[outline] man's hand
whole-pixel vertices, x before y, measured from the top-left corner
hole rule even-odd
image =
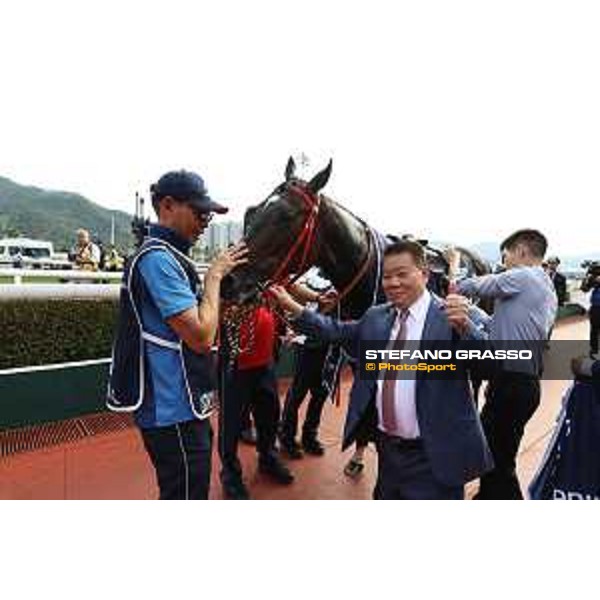
[[[220,289],[222,278],[238,266],[248,262],[248,250],[242,242],[220,253],[211,264],[204,277],[204,287],[202,300],[198,309],[190,309],[190,314],[184,314],[179,321],[171,319],[169,324],[191,349],[197,352],[206,352],[210,350],[216,336],[219,321]]]
[[[445,309],[448,320],[452,328],[456,330],[458,333],[463,334],[467,331],[470,323],[469,316],[469,303],[466,297],[456,294],[449,294],[445,299]]]
[[[242,242],[234,246],[223,251],[214,259],[206,273],[206,277],[220,280],[234,269],[239,266],[248,262],[248,249],[245,243]]]
[[[594,360],[586,356],[579,356],[572,359],[571,364],[571,368],[575,376],[576,375],[592,377],[592,369],[594,362]]]
[[[320,310],[325,313],[328,312],[335,307],[335,306],[339,301],[339,296],[338,292],[334,289],[330,289],[319,296],[317,300]]]
[[[295,316],[297,316],[303,311],[304,307],[293,299],[293,298],[283,286],[277,285],[270,286],[267,291],[269,297],[273,299],[285,310],[291,313]]]
[[[282,344],[287,347],[291,346],[292,343],[294,339],[297,335],[291,328],[287,328],[285,334],[286,335],[280,336]]]
[[[461,253],[455,247],[449,247],[444,250],[443,254],[448,262],[449,266],[449,273],[448,275],[450,279],[455,278],[460,269],[460,263]]]

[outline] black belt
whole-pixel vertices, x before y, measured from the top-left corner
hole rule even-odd
[[[501,370],[495,375],[490,379],[496,379],[505,378],[514,380],[531,381],[536,381],[540,379],[540,375],[536,374],[522,372],[518,371],[505,370]]]
[[[423,449],[423,438],[405,438],[388,434],[378,429],[378,436],[380,440],[393,447],[403,450]]]

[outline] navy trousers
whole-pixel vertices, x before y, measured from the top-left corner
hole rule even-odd
[[[221,405],[219,415],[219,442],[218,446],[222,467],[222,478],[241,477],[241,464],[238,458],[238,445],[242,424],[242,416],[245,408],[249,407],[253,416],[257,433],[257,450],[260,459],[267,460],[274,452],[280,409],[274,365],[249,369],[227,368],[222,378]]]
[[[170,426],[140,429],[144,445],[156,472],[161,500],[197,500],[208,499],[210,482],[211,467],[212,431],[209,419],[188,421]]]
[[[526,425],[540,404],[540,385],[538,377],[519,373],[503,372],[489,381],[486,393],[486,401],[481,414],[482,424],[494,461],[494,469],[480,477],[480,490],[476,497],[478,499],[522,499],[523,496],[516,472],[516,458]]]
[[[376,439],[376,444],[378,455],[378,474],[373,496],[375,500],[459,500],[464,498],[464,486],[447,486],[436,480],[432,472],[427,456],[420,440],[403,440],[379,432]]]
[[[590,350],[592,354],[597,354],[599,350],[600,330],[600,305],[590,306],[589,314],[590,330]]]
[[[317,435],[323,409],[328,393],[323,384],[322,377],[323,364],[327,354],[328,346],[309,347],[303,346],[297,346],[295,353],[294,376],[285,401],[282,418],[281,427],[282,436],[288,440],[295,439],[298,426],[298,411],[306,396],[310,391],[310,398],[302,430],[302,439],[314,439]]]

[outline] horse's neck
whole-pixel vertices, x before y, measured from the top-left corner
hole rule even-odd
[[[317,265],[339,292],[343,292],[354,279],[369,256],[369,232],[365,224],[331,200],[325,197],[322,202],[319,229],[319,243],[316,260]],[[368,271],[360,279],[349,293],[345,302],[350,308],[353,313],[362,313],[370,304],[373,293],[373,279]]]

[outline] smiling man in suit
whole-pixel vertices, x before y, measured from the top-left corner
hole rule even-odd
[[[414,379],[382,377],[376,380],[356,377],[352,388],[344,432],[343,449],[347,448],[362,431],[375,441],[378,454],[378,475],[374,495],[375,499],[463,499],[465,482],[478,477],[492,467],[491,457],[475,407],[466,370],[461,370],[460,375],[452,379],[443,380],[418,374]],[[371,307],[359,321],[341,322],[317,313],[307,311],[281,287],[270,288],[278,303],[293,316],[295,325],[300,331],[320,337],[327,341],[385,341],[397,348],[411,341],[442,341],[448,344],[459,344],[461,339],[478,339],[478,313],[461,296],[449,295],[444,302],[427,290],[428,273],[424,250],[417,241],[403,240],[394,243],[386,249],[383,262],[383,287],[388,303]]]

